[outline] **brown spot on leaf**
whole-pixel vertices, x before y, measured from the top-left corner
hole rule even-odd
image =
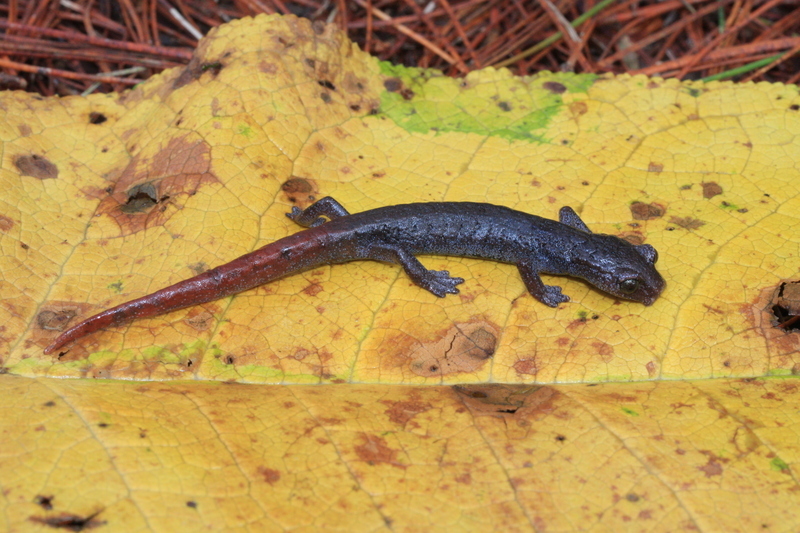
[[[57,166],[43,156],[35,154],[17,156],[14,160],[14,164],[23,176],[30,176],[41,180],[58,178],[59,172]]]
[[[613,346],[601,341],[595,341],[591,343],[592,346],[602,358],[603,361],[607,363],[613,360],[614,350]]]
[[[573,120],[578,118],[578,117],[587,113],[588,111],[588,106],[586,102],[582,101],[576,101],[578,102],[573,102],[569,104],[569,109],[572,116]]]
[[[172,214],[178,210],[185,199],[196,194],[201,186],[218,181],[210,170],[210,147],[203,140],[187,135],[170,139],[168,144],[151,157],[134,156],[121,172],[111,193],[102,200],[98,208],[98,214],[109,216],[117,223],[123,234],[132,234],[154,226],[162,225]]]
[[[18,125],[18,130],[20,134],[20,136],[25,137],[29,136],[32,134],[32,130],[28,124],[22,124]]]
[[[63,529],[74,532],[80,532],[86,530],[95,528],[106,524],[106,521],[97,520],[96,517],[103,511],[98,511],[85,517],[69,513],[60,513],[57,515],[46,517],[31,516],[29,520],[36,523],[46,525],[52,528]]]
[[[652,172],[659,173],[663,171],[664,165],[661,163],[654,162],[650,162],[648,166],[648,172]]]
[[[625,240],[634,245],[638,245],[643,244],[645,240],[641,233],[637,232],[630,231],[628,232],[623,232],[617,235],[619,237]]]
[[[700,451],[709,458],[706,464],[696,468],[703,472],[707,478],[720,475],[723,473],[723,468],[722,463],[729,461],[726,459],[721,459],[710,451]]]
[[[402,81],[398,78],[389,78],[384,81],[384,87],[387,91],[392,92],[397,92],[401,90],[403,86]]]
[[[202,62],[201,58],[195,55],[183,69],[178,77],[173,82],[172,86],[173,90],[178,89],[199,78],[202,72],[201,68]]]
[[[389,464],[389,465],[403,469],[408,467],[402,464],[397,461],[398,451],[393,449],[388,446],[384,438],[374,435],[366,433],[362,433],[359,439],[362,443],[355,447],[355,452],[360,459],[370,465],[375,465],[381,463]]]
[[[181,72],[181,73],[174,81],[171,89],[176,90],[202,77],[203,74],[208,73],[213,77],[217,76],[223,67],[222,63],[218,61],[204,61],[201,56],[203,51],[200,46],[195,52],[194,56]]]
[[[470,485],[472,481],[471,474],[468,472],[465,473],[460,475],[454,478],[456,482],[463,484]]]
[[[278,72],[278,67],[275,63],[264,61],[260,61],[258,65],[258,69],[262,72],[266,74],[273,75]]]
[[[258,473],[267,484],[273,485],[281,479],[281,475],[280,471],[273,469],[267,468],[262,466],[258,468]]]
[[[198,275],[204,272],[209,269],[209,265],[202,261],[200,262],[192,263],[186,266],[195,274],[193,275]]]
[[[52,510],[53,507],[52,502],[55,496],[49,495],[46,496],[42,495],[37,495],[34,500],[36,504],[40,505],[43,509],[48,510]]]
[[[666,210],[665,206],[655,203],[648,204],[641,202],[633,202],[630,206],[630,210],[633,218],[636,220],[650,220],[660,218],[665,214]]]
[[[552,413],[557,409],[553,401],[560,397],[560,393],[549,387],[534,385],[520,385],[490,384],[488,385],[457,385],[453,387],[459,398],[474,416],[499,416],[512,418],[518,421],[533,419]]]
[[[513,366],[514,370],[519,374],[524,375],[536,375],[539,369],[537,363],[535,356],[531,358],[518,360]]]
[[[626,394],[613,392],[604,395],[604,397],[610,400],[615,403],[631,403],[636,404],[640,403],[640,398],[634,394]]]
[[[385,400],[381,402],[389,407],[383,412],[388,416],[391,422],[403,427],[417,415],[427,411],[432,408],[430,403],[420,401],[412,396],[412,399],[405,401],[397,401]]]
[[[301,361],[313,353],[309,351],[309,350],[302,347],[297,347],[294,353],[291,357],[297,361]]]
[[[215,323],[214,316],[206,307],[192,307],[184,320],[184,322],[196,331],[206,331],[212,327]],[[208,306],[214,304],[205,304]]]
[[[566,86],[560,83],[552,81],[548,81],[543,84],[543,88],[555,94],[561,94],[565,93],[567,89]]]
[[[310,296],[315,296],[320,293],[324,291],[322,284],[318,282],[314,282],[306,286],[302,291],[304,293]]]
[[[14,221],[10,218],[6,216],[0,215],[0,231],[7,232],[14,227]]]
[[[329,351],[323,348],[319,350],[317,354],[319,359],[321,363],[326,363],[332,359],[333,358],[333,354]]]
[[[77,306],[72,306],[55,310],[51,309],[43,309],[37,316],[36,321],[39,329],[51,331],[64,331],[71,320],[78,314],[79,310]]]
[[[495,352],[499,330],[498,326],[481,318],[474,317],[468,322],[458,323],[443,331],[433,340],[423,342],[406,335],[398,336],[383,361],[386,366],[393,367],[408,365],[415,374],[427,377],[441,376],[461,372],[473,372],[482,368]]]
[[[282,184],[281,189],[285,193],[287,201],[300,207],[305,208],[316,200],[318,194],[316,184],[311,180],[304,178],[293,176]]]
[[[344,89],[347,93],[356,94],[360,94],[364,93],[368,84],[368,80],[357,76],[351,72],[347,72],[344,77],[343,82]]]
[[[714,182],[703,182],[701,184],[703,191],[703,198],[708,199],[723,193],[723,189],[718,183]]]
[[[683,228],[687,230],[696,230],[706,224],[705,222],[695,218],[691,217],[677,217],[673,216],[669,218],[671,223]]]

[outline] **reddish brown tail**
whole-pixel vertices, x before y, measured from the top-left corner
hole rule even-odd
[[[284,238],[218,267],[145,296],[119,305],[90,317],[64,332],[43,350],[45,354],[50,354],[67,344],[104,328],[119,325],[135,319],[152,317],[187,307],[219,299],[255,287],[291,273],[327,263],[325,254],[320,252],[324,247],[317,238],[325,232],[312,228]]]

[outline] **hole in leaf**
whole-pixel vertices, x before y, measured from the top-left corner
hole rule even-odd
[[[773,314],[775,318],[774,325],[779,328],[787,332],[795,332],[800,331],[800,281],[783,282],[777,291],[777,295],[771,308]]]
[[[96,112],[92,112],[89,116],[89,122],[96,125],[101,124],[107,121],[107,117],[104,114]]]
[[[48,510],[52,510],[53,506],[51,501],[55,498],[51,495],[46,496],[42,495],[37,495],[34,500],[36,504],[40,505],[43,509]]]
[[[126,204],[120,206],[120,210],[127,214],[132,214],[146,212],[158,203],[162,203],[169,199],[169,195],[165,195],[159,198],[156,187],[153,183],[150,182],[135,186],[128,191]]]

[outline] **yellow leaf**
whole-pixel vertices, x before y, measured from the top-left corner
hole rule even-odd
[[[796,530],[800,525],[795,469],[799,459],[797,408],[800,392],[797,379],[670,381],[616,384],[412,386],[355,385],[314,387],[225,384],[210,382],[135,383],[119,381],[60,380],[0,376],[0,480],[0,529],[30,532],[34,525],[66,515],[103,523],[106,531],[284,530],[409,531],[535,530],[540,531],[727,531]]]
[[[103,526],[110,530],[281,529],[404,530],[662,530],[740,531],[797,529],[795,378],[739,379],[800,373],[800,328],[776,324],[800,313],[797,294],[800,196],[797,174],[800,97],[796,86],[687,82],[643,78],[542,73],[528,78],[489,68],[454,80],[436,72],[381,63],[361,52],[336,29],[292,17],[264,16],[232,22],[209,33],[186,68],[169,70],[123,94],[46,99],[19,92],[0,93],[0,332],[0,371],[0,422],[0,529]],[[653,306],[616,300],[578,280],[550,276],[573,300],[554,310],[530,297],[513,265],[457,257],[423,256],[424,266],[465,278],[460,294],[440,299],[415,286],[396,265],[362,262],[316,268],[231,297],[86,336],[56,357],[41,352],[60,332],[90,315],[200,273],[300,230],[284,213],[330,194],[352,212],[418,201],[481,201],[555,218],[562,205],[573,206],[592,230],[655,246],[667,288]],[[138,383],[51,379],[46,376],[160,381],[192,379],[207,383]]]

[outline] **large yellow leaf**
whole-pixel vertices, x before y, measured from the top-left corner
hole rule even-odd
[[[527,79],[488,69],[454,80],[434,72],[377,63],[332,28],[289,17],[258,17],[221,26],[204,39],[189,67],[166,72],[123,94],[45,100],[25,93],[0,94],[0,191],[0,369],[16,375],[0,378],[3,434],[0,450],[0,528],[16,530],[53,526],[170,530],[204,528],[394,530],[436,529],[637,530],[796,530],[797,385],[795,378],[735,379],[798,373],[800,333],[775,327],[775,314],[797,314],[799,191],[800,97],[796,86],[688,82],[543,73]],[[330,194],[354,212],[389,204],[433,200],[486,201],[553,218],[562,205],[574,206],[592,229],[655,245],[668,289],[652,307],[615,300],[576,280],[553,278],[573,300],[554,310],[528,296],[514,266],[463,258],[423,257],[424,264],[465,278],[460,295],[439,299],[412,284],[397,266],[366,262],[317,268],[243,294],[85,337],[60,356],[44,356],[42,350],[64,327],[99,311],[194,275],[299,230],[283,213]],[[295,386],[57,381],[42,376],[281,383]],[[639,382],[586,386],[546,382]]]
[[[585,385],[345,386],[280,386],[185,382],[147,383],[38,379],[2,376],[0,471],[0,528],[26,532],[44,521],[90,519],[111,531],[184,531],[204,529],[390,531],[741,531],[796,531],[799,527],[796,470],[800,455],[798,405],[800,390],[795,380],[717,380]]]

